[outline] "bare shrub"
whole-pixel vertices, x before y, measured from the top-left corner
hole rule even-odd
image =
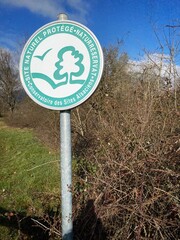
[[[73,119],[74,147],[73,151],[77,159],[84,159],[84,165],[82,166],[80,160],[76,160],[82,170],[76,177],[74,193],[76,199],[75,210],[75,216],[80,203],[85,204],[89,199],[93,199],[96,214],[101,220],[107,234],[107,239],[178,239],[180,231],[179,222],[179,165],[180,144],[179,139],[179,114],[174,106],[174,97],[173,92],[155,92],[157,80],[155,79],[150,82],[146,80],[147,75],[143,76],[143,81],[136,79],[124,72],[123,78],[117,76],[109,79],[104,76],[103,81],[103,87],[100,87],[91,100],[73,112]],[[111,80],[111,88],[107,89],[106,81]],[[177,91],[177,101],[179,101],[179,91]],[[99,239],[94,236],[90,239]],[[91,167],[86,167],[88,162]],[[81,228],[86,225],[83,222]],[[118,84],[118,89],[114,81]],[[78,188],[76,185],[78,181]]]
[[[9,114],[6,114],[6,118],[5,119],[8,124],[13,126],[20,127],[24,127],[34,129],[37,135],[42,142],[53,149],[53,150],[57,150],[59,146],[59,112],[53,111],[43,108],[32,101],[29,97],[25,97],[24,100],[19,103],[16,110],[14,111],[13,116]]]

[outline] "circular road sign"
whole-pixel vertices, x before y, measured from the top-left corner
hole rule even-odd
[[[103,55],[101,47],[95,35],[86,27],[74,21],[65,20],[63,21],[54,21],[38,29],[30,38],[26,44],[21,55],[20,64],[20,77],[23,87],[30,98],[43,107],[56,110],[65,110],[73,108],[79,105],[88,99],[93,93],[97,87],[101,78],[103,70]]]

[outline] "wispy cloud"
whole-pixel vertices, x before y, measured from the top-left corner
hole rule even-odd
[[[11,6],[19,8],[25,8],[32,12],[33,13],[37,14],[54,19],[57,17],[58,13],[64,12],[67,13],[70,19],[75,20],[81,22],[85,24],[87,23],[87,18],[89,5],[86,1],[82,0],[60,0],[62,1],[56,0],[6,0],[0,0],[0,3],[5,4],[3,5]]]
[[[151,54],[148,54],[144,55],[141,59],[136,61],[132,60],[129,61],[129,70],[130,72],[134,72],[143,73],[145,69],[149,69],[150,71],[154,71],[155,74],[162,76],[160,77],[165,77],[169,78],[173,81],[175,78],[179,78],[180,74],[180,66],[172,63],[171,60],[170,56],[168,54],[164,54],[155,53]]]
[[[69,19],[80,22],[80,23],[87,24],[88,12],[90,5],[87,0],[0,0],[0,5],[4,5],[7,9],[10,8],[17,8],[26,9],[33,13],[43,17],[47,17],[51,19],[52,20],[56,20],[59,13],[67,13]],[[7,33],[4,29],[2,25],[0,25],[0,47],[2,47],[6,48],[10,50],[17,48],[17,43],[22,37],[17,35],[19,34],[15,32],[14,32],[9,29]]]
[[[6,46],[6,48],[10,50],[16,48],[17,46],[17,42],[18,36],[13,32],[5,32],[0,30],[0,46]]]
[[[70,15],[70,16],[72,20],[76,20],[81,22],[83,23],[87,23],[88,12],[90,5],[88,2],[89,1],[81,0],[66,0],[67,4],[70,8],[74,10],[74,13]]]

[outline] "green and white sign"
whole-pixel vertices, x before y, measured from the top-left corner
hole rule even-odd
[[[21,81],[25,90],[32,100],[33,100],[40,105],[47,108],[57,110],[65,110],[73,108],[81,104],[91,96],[97,87],[101,78],[103,69],[103,55],[101,47],[95,35],[86,27],[74,21],[64,20],[66,21],[57,21],[49,23],[38,30],[31,36],[24,48],[21,56],[20,65],[20,75]]]

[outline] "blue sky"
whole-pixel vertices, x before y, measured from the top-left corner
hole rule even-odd
[[[127,53],[131,59],[138,59],[140,55],[143,55],[143,49],[153,52],[158,52],[158,43],[153,32],[153,26],[156,26],[157,31],[160,36],[162,31],[171,31],[165,26],[167,25],[180,24],[180,0],[0,0],[0,47],[8,48],[12,50],[19,44],[21,45],[23,41],[31,36],[37,29],[46,24],[57,19],[58,12],[66,12],[71,20],[77,21],[87,26],[97,37],[103,47],[107,47],[115,44],[123,38],[124,42],[120,50]]]

